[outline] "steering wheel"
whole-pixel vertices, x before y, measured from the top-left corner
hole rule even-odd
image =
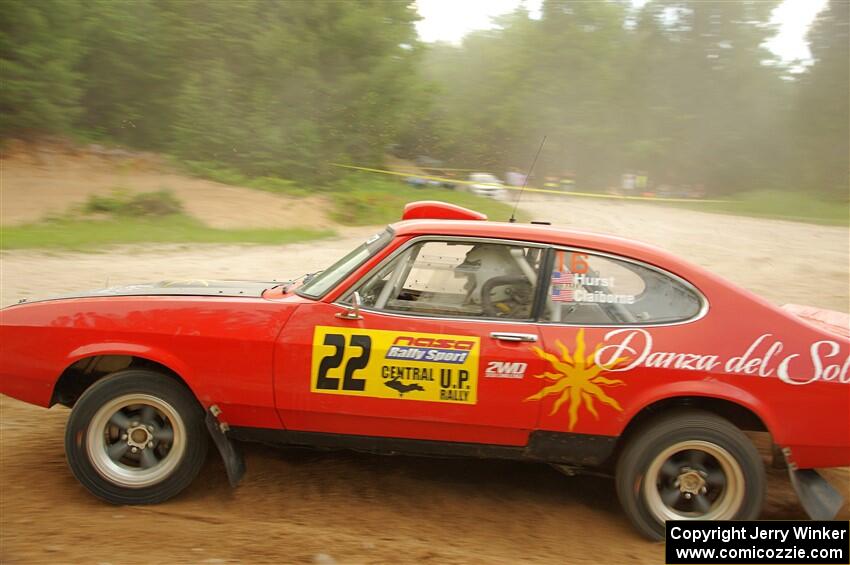
[[[488,279],[481,288],[481,301],[482,311],[485,316],[492,317],[522,318],[527,317],[517,315],[522,309],[531,305],[533,298],[533,287],[525,275],[504,275]],[[504,292],[508,295],[508,299],[494,302],[492,296],[493,289],[501,286],[511,286]]]

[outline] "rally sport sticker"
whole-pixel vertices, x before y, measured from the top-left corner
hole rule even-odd
[[[319,393],[464,404],[475,404],[477,400],[477,384],[480,346],[478,337],[318,326],[314,329],[311,368],[311,392]]]

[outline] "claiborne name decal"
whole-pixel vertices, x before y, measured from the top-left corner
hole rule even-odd
[[[614,277],[597,277],[563,271],[554,271],[552,275],[550,296],[552,301],[557,302],[602,303],[631,304],[635,303],[635,296],[630,294],[621,294],[611,293],[609,289],[615,286]],[[584,287],[592,289],[588,290]]]

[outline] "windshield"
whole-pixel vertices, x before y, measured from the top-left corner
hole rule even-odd
[[[391,229],[387,227],[385,231],[377,233],[335,263],[331,267],[308,279],[306,283],[295,292],[300,295],[312,298],[320,298],[343,279],[389,243],[393,235]]]

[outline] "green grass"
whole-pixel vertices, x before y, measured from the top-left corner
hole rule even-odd
[[[54,219],[27,225],[4,227],[0,230],[0,250],[32,248],[87,250],[103,245],[114,244],[160,243],[278,244],[290,243],[332,236],[334,232],[329,230],[285,229],[218,229],[209,227],[194,219],[181,214],[173,214],[168,216],[153,218],[117,218],[102,220],[85,220],[65,218]]]
[[[0,231],[0,250],[37,248],[87,250],[110,244],[168,243],[278,244],[317,239],[334,235],[330,229],[216,229],[184,214],[178,200],[167,190],[137,194],[118,189],[107,195],[94,196],[81,206],[64,214],[26,225],[2,227]],[[508,220],[512,207],[505,203],[467,193],[439,188],[414,189],[395,179],[386,179],[363,173],[355,173],[331,185],[311,192],[326,196],[331,202],[330,216],[343,225],[371,225],[391,223],[400,220],[405,204],[418,200],[442,200],[482,212],[495,220]],[[309,193],[288,181],[271,178],[248,178],[227,169],[206,168],[204,176],[225,183],[292,195]]]
[[[512,208],[504,203],[469,193],[435,187],[416,189],[407,185],[399,178],[387,178],[380,175],[361,172],[351,174],[329,186],[305,187],[289,180],[272,177],[249,177],[233,169],[212,163],[193,161],[173,161],[191,175],[226,184],[246,187],[269,192],[299,197],[310,195],[324,195],[332,200],[331,218],[342,225],[373,225],[390,223],[400,219],[405,203],[418,200],[441,200],[483,212],[494,220],[507,220],[510,216]]]
[[[294,181],[276,177],[249,177],[236,170],[219,164],[197,161],[185,161],[171,160],[190,175],[229,185],[246,187],[278,194],[283,194],[302,197],[310,195],[312,191],[299,185]]]
[[[107,214],[115,216],[165,216],[183,213],[183,205],[170,190],[166,189],[154,192],[147,192],[134,194],[122,189],[114,189],[110,195],[91,195],[82,207],[83,213],[96,214]]]
[[[780,219],[826,225],[850,226],[850,204],[846,201],[826,201],[814,196],[799,192],[771,191],[752,191],[730,197],[728,201],[720,203],[703,203],[681,204],[690,209],[725,214]]]
[[[117,189],[108,195],[92,195],[83,205],[73,208],[64,215],[50,217],[40,222],[25,225],[0,228],[0,249],[44,248],[84,250],[111,244],[168,243],[279,244],[321,238],[334,234],[329,230],[287,229],[216,229],[184,214],[179,200],[169,190],[132,194],[125,190]]]
[[[413,188],[398,180],[382,178],[375,174],[363,173],[355,173],[333,184],[328,194],[332,199],[334,204],[331,213],[333,220],[345,225],[371,225],[391,223],[400,220],[404,206],[410,202],[422,200],[440,200],[475,210],[487,214],[490,220],[499,221],[508,221],[513,207],[507,203],[475,195],[471,193],[435,187],[423,188]],[[518,219],[525,219],[524,215],[518,213]]]

